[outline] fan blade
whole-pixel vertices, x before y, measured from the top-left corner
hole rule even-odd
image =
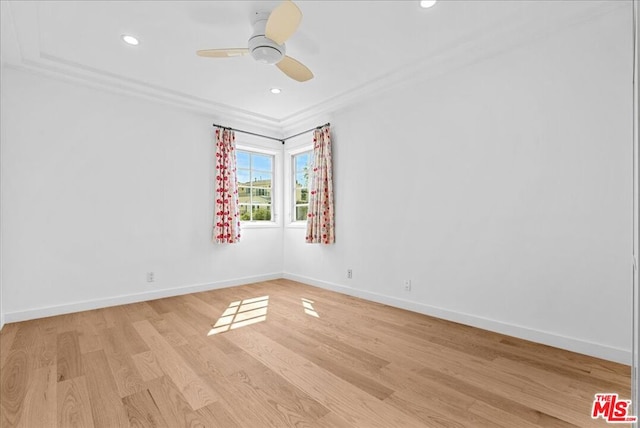
[[[274,9],[271,13],[266,24],[265,31],[265,36],[279,44],[281,44],[291,37],[298,27],[302,19],[302,14],[299,8],[292,1],[286,0]]]
[[[249,50],[246,48],[231,48],[229,49],[217,49],[199,50],[196,52],[198,56],[206,57],[219,58],[225,58],[229,57],[242,56],[248,54]]]
[[[310,80],[314,77],[313,73],[304,65],[296,60],[286,55],[281,61],[276,64],[279,69],[289,77],[297,81],[302,82]]]

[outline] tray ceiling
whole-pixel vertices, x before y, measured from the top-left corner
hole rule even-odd
[[[211,59],[195,56],[196,49],[245,47],[251,32],[250,15],[257,10],[274,8],[280,2],[196,1],[2,1],[2,62],[8,64],[192,106],[206,112],[230,114],[271,126],[280,127],[333,108],[367,94],[429,77],[523,43],[609,11],[631,2],[563,1],[463,1],[441,0],[431,9],[421,9],[417,1],[297,1],[304,16],[299,30],[287,43],[287,53],[307,65],[316,75],[312,81],[301,83],[288,79],[275,67],[257,63],[249,57]],[[123,44],[121,34],[133,34],[141,40],[137,48]],[[276,96],[268,92],[271,87],[282,88],[282,93]]]

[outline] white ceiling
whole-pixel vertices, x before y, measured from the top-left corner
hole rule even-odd
[[[304,16],[298,31],[287,43],[287,53],[310,67],[316,77],[305,84],[290,80],[275,67],[254,62],[250,57],[219,59],[201,58],[194,54],[200,48],[245,47],[251,32],[250,15],[258,9],[273,9],[279,2],[269,1],[2,1],[2,63],[93,83],[99,85],[192,106],[210,113],[231,115],[277,127],[282,127],[375,91],[424,78],[490,55],[622,6],[624,2],[599,1],[529,1],[441,0],[431,9],[421,9],[416,1],[297,1]],[[142,41],[136,48],[121,42],[120,34],[136,35]],[[282,87],[283,93],[276,96],[269,93],[271,87]]]

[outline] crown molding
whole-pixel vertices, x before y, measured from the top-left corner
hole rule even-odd
[[[83,65],[43,52],[40,47],[40,32],[38,20],[37,2],[21,2],[18,10],[12,7],[13,1],[3,1],[1,1],[3,20],[2,39],[2,51],[11,53],[2,57],[2,66],[61,80],[72,83],[156,102],[225,120],[234,126],[248,125],[275,132],[281,133],[280,121],[276,118],[263,115],[206,99],[193,96],[184,93]]]
[[[261,126],[274,131],[280,131],[278,119],[259,114],[202,98],[197,97],[137,80],[128,78],[68,61],[46,53],[40,53],[38,60],[23,59],[21,65],[16,67],[25,70],[96,88],[115,92],[120,94],[139,97],[151,101],[159,102],[198,113],[225,119],[232,118],[235,125],[248,124]]]
[[[285,131],[308,123],[318,116],[324,117],[349,106],[366,100],[381,93],[412,86],[438,77],[442,75],[490,58],[500,54],[526,45],[537,40],[569,29],[575,26],[586,23],[630,5],[624,2],[591,2],[578,14],[568,14],[550,17],[540,25],[539,16],[531,17],[526,24],[505,18],[504,25],[495,26],[485,33],[474,35],[460,41],[454,45],[447,46],[416,61],[392,72],[378,76],[366,83],[283,118],[278,122]],[[534,22],[539,25],[526,25]]]
[[[420,58],[392,72],[380,75],[361,85],[282,118],[266,116],[142,81],[107,72],[63,59],[40,50],[36,2],[22,2],[17,18],[9,3],[3,1],[2,13],[7,15],[6,21],[12,24],[6,31],[13,31],[15,41],[19,46],[11,49],[12,54],[3,59],[3,65],[83,85],[158,102],[194,112],[220,118],[235,126],[259,126],[269,131],[284,134],[322,118],[328,117],[339,110],[381,93],[417,84],[527,44],[537,39],[559,32],[628,6],[627,2],[586,2],[579,14],[567,12],[550,16],[541,21],[540,15],[532,15],[524,20],[511,17],[481,33],[474,34]]]

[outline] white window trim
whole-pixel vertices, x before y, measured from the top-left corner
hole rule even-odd
[[[286,218],[284,227],[298,229],[306,228],[307,224],[307,220],[301,221],[294,221],[293,210],[293,157],[301,153],[309,151],[313,151],[313,143],[296,147],[290,150],[287,150],[285,154],[284,171],[285,180],[284,187],[285,191],[284,192],[285,214]]]
[[[272,188],[272,204],[271,209],[273,220],[269,221],[241,221],[240,226],[241,230],[246,229],[275,228],[282,228],[282,217],[280,208],[282,205],[282,175],[282,151],[267,149],[255,146],[243,144],[236,144],[236,150],[245,151],[273,156],[273,171]]]

